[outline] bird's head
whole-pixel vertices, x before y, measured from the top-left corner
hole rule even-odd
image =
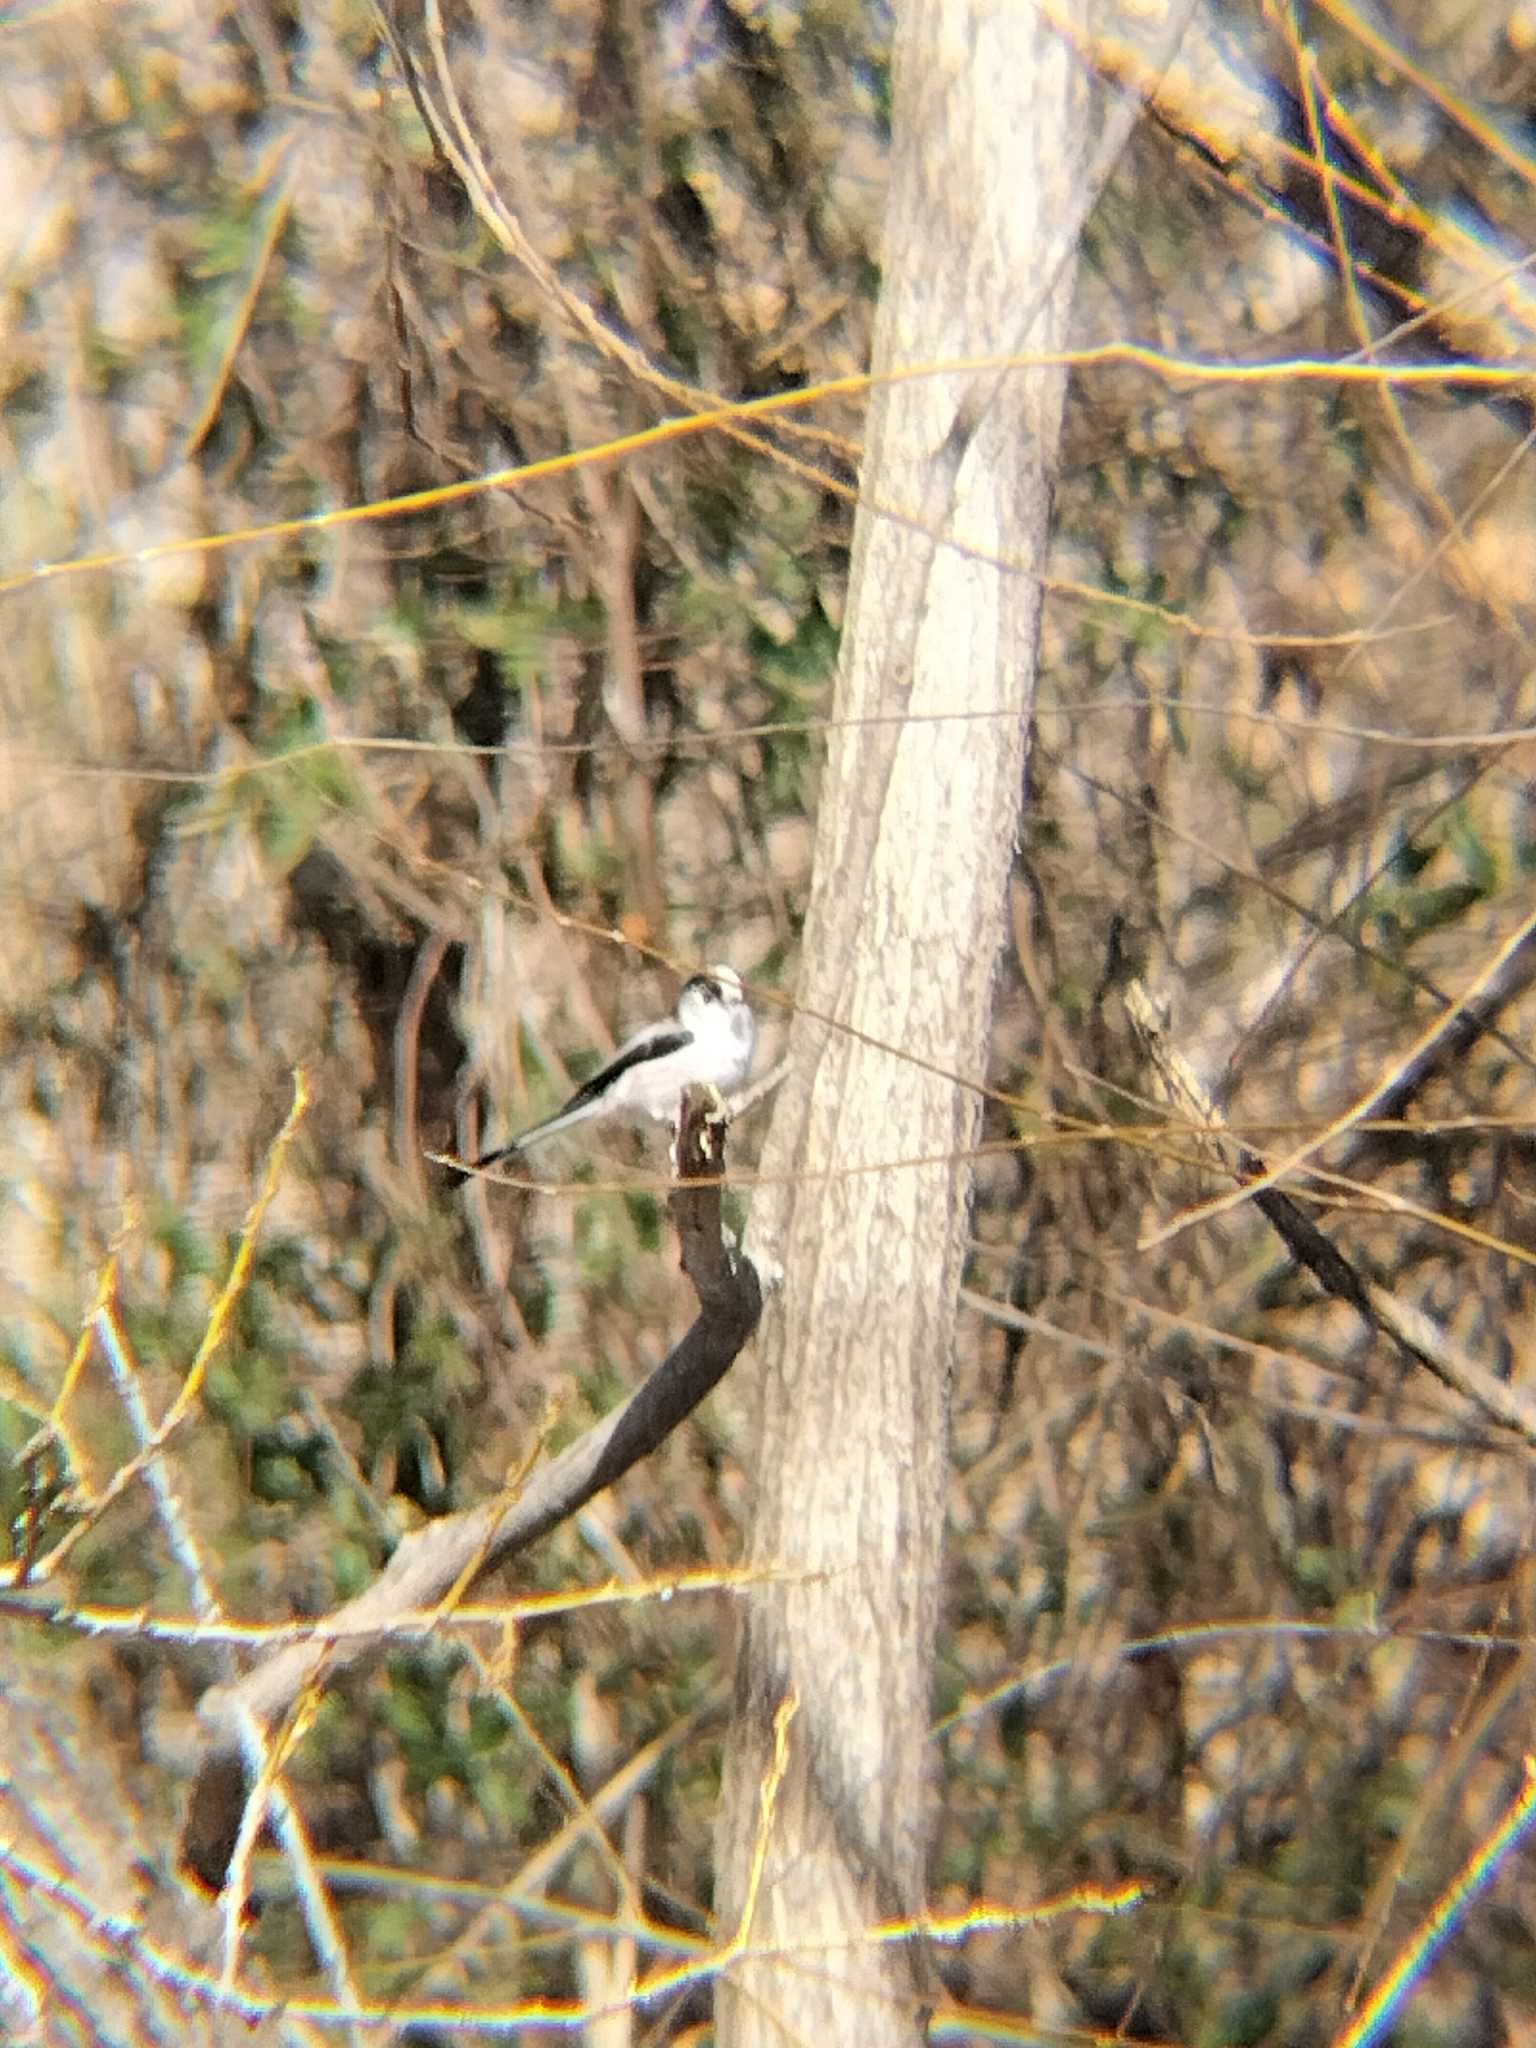
[[[678,1013],[685,1023],[691,1014],[701,1015],[713,1009],[734,1007],[745,1002],[744,987],[740,976],[732,966],[717,963],[703,973],[691,977],[684,986],[679,999]]]

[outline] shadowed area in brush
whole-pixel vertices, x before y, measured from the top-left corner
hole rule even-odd
[[[723,1132],[695,1094],[687,1099],[679,1140],[680,1182],[668,1198],[684,1271],[699,1297],[699,1315],[684,1336],[630,1398],[554,1459],[534,1471],[509,1502],[504,1497],[433,1523],[403,1539],[373,1587],[316,1626],[313,1640],[272,1653],[236,1685],[215,1687],[202,1699],[203,1752],[182,1841],[182,1866],[211,1892],[223,1889],[239,1828],[248,1784],[241,1726],[270,1727],[311,1685],[390,1647],[403,1616],[431,1608],[454,1589],[465,1598],[479,1577],[552,1530],[660,1445],[720,1381],[752,1335],[762,1311],[762,1291],[754,1265],[729,1247],[723,1234],[719,1178],[724,1170]]]

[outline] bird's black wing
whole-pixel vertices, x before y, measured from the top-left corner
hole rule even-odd
[[[605,1093],[622,1075],[638,1065],[683,1049],[692,1042],[693,1033],[682,1026],[674,1025],[645,1032],[630,1041],[606,1064],[577,1089],[560,1110],[522,1134],[520,1138],[481,1156],[470,1163],[476,1171],[495,1164],[516,1152],[524,1141],[576,1110],[582,1109]]]
[[[693,1041],[693,1033],[685,1028],[673,1025],[643,1034],[623,1047],[612,1060],[580,1086],[556,1115],[562,1117],[571,1111],[584,1107],[605,1093],[623,1074],[637,1066],[681,1050]]]

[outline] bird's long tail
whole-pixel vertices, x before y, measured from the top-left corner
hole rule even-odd
[[[525,1131],[502,1146],[482,1155],[470,1163],[474,1170],[482,1170],[500,1163],[514,1155],[523,1153],[561,1131],[588,1120],[597,1112],[592,1103],[582,1103],[566,1109]]]

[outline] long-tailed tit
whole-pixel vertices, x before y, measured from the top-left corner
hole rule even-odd
[[[659,1122],[677,1122],[684,1090],[705,1085],[727,1095],[741,1087],[749,1072],[756,1044],[756,1024],[739,975],[728,965],[716,965],[685,983],[673,1017],[647,1025],[624,1043],[610,1062],[583,1084],[559,1112],[473,1162],[474,1168],[485,1168],[586,1120],[624,1114],[648,1116]]]

